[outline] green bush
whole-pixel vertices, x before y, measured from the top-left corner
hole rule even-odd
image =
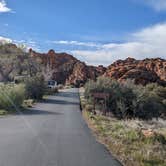
[[[35,99],[37,100],[42,99],[43,96],[45,92],[46,87],[44,79],[42,76],[36,76],[28,78],[25,82],[26,98],[29,99]]]
[[[164,87],[159,86],[156,84],[149,84],[144,87],[143,86],[138,88],[139,89],[133,89],[133,90],[136,95],[136,101],[135,110],[138,117],[146,119],[150,119],[154,117],[165,117],[166,115],[166,111],[165,113],[166,108],[164,104],[164,100],[166,96],[166,88]]]
[[[132,81],[128,80],[124,83],[120,83],[114,80],[109,79],[111,78],[99,77],[96,82],[91,80],[86,83],[85,88],[85,98],[91,102],[93,101],[92,95],[92,92],[105,92],[110,93],[110,97],[108,101],[107,102],[107,106],[114,115],[118,118],[133,118],[150,119],[154,117],[158,118],[159,117],[166,117],[166,106],[165,102],[166,94],[166,88],[158,85],[156,84],[149,84],[144,87],[144,86],[139,85],[135,85]]]
[[[20,84],[21,85],[0,85],[0,109],[10,110],[17,107],[17,108],[21,106],[25,97],[25,90],[24,85]]]

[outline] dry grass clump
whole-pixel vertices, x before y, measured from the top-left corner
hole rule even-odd
[[[8,111],[12,111],[10,110],[14,111],[16,107],[19,108],[22,104],[25,98],[25,90],[24,85],[20,84],[21,85],[3,84],[1,85],[0,86],[0,109],[3,110]]]

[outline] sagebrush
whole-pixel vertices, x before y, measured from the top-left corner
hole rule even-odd
[[[166,116],[166,101],[165,103],[166,95],[166,87],[163,87],[153,83],[154,84],[149,84],[145,86],[139,85],[135,85],[132,80],[128,80],[125,82],[121,83],[117,81],[110,79],[112,78],[99,77],[96,82],[91,80],[86,83],[85,88],[85,97],[88,101],[92,103],[93,102],[92,93],[93,92],[105,92],[110,93],[110,97],[108,101],[107,100],[107,105],[110,111],[118,118],[133,118],[150,119],[154,117],[159,118],[157,117],[161,117],[165,118]]]

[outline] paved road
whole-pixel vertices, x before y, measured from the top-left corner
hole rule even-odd
[[[55,96],[51,96],[45,101],[36,105],[33,109],[26,112],[22,115],[19,114],[17,115],[0,118],[0,166],[119,166],[120,164],[115,160],[110,155],[103,145],[99,144],[92,135],[86,124],[82,118],[81,113],[79,109],[79,104],[78,89],[70,89],[64,91],[60,93]]]

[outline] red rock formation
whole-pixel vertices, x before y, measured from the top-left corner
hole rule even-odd
[[[148,83],[156,82],[162,85],[166,85],[166,60],[160,58],[152,59],[136,60],[133,58],[128,58],[125,60],[119,60],[110,65],[107,69],[107,71],[105,67],[101,66],[96,67],[92,66],[88,66],[84,63],[78,60],[71,55],[64,53],[55,53],[54,50],[50,50],[47,54],[43,54],[37,53],[31,49],[30,52],[31,56],[36,57],[37,60],[43,64],[43,68],[44,74],[47,79],[53,79],[57,81],[59,82],[57,83],[80,85],[80,84],[84,84],[88,79],[92,79],[94,80],[99,76],[103,75],[121,81],[123,81],[127,79],[131,79],[135,81],[136,84],[140,84],[145,85]]]
[[[159,58],[152,59],[136,60],[132,58],[128,58],[125,60],[119,60],[114,63],[108,67],[107,71],[105,72],[104,76],[110,77],[117,80],[122,81],[123,81],[127,79],[132,79],[134,80],[136,84],[141,84],[145,85],[148,83],[156,82],[162,85],[166,85],[166,60]]]
[[[29,51],[31,56],[36,58],[42,65],[43,63],[43,75],[44,73],[46,79],[51,79],[55,80],[59,83],[66,84],[71,84],[79,86],[80,84],[84,84],[88,79],[92,79],[95,80],[98,76],[103,75],[106,70],[107,69],[102,66],[96,67],[92,66],[88,66],[84,63],[78,60],[71,55],[64,53],[55,53],[54,50],[51,50],[46,54],[37,53],[31,49]]]

